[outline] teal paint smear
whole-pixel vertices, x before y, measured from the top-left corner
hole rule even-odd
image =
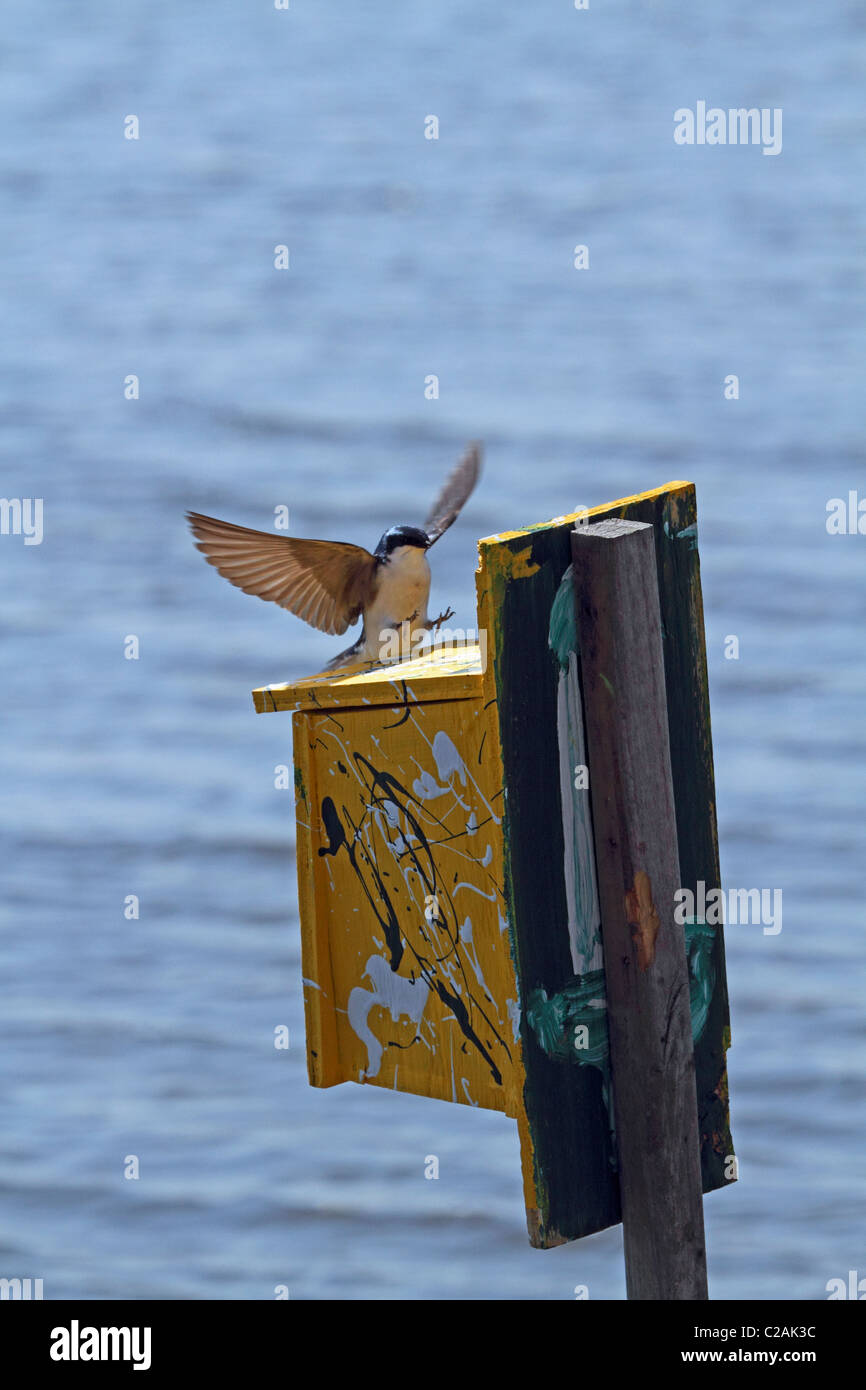
[[[558,661],[562,672],[567,674],[569,663],[569,654],[578,651],[573,575],[573,566],[569,565],[562,578],[551,608],[549,627],[548,642]]]
[[[688,544],[689,550],[697,550],[698,546],[698,538],[697,523],[695,522],[676,532],[671,531],[668,520],[665,518],[663,530],[666,537],[681,540],[685,540]]]
[[[531,994],[526,1011],[526,1017],[540,1045],[548,1056],[594,1066],[607,1073],[609,1049],[604,979],[604,971],[599,970],[578,976],[549,1000],[545,989],[537,989]],[[583,1048],[575,1047],[575,1034],[578,1026],[586,1026],[588,1034],[588,1045]]]
[[[690,1001],[693,1043],[697,1044],[704,1031],[716,982],[716,973],[713,961],[713,949],[715,938],[715,927],[697,919],[687,919],[685,926],[686,947],[690,981]]]
[[[545,989],[536,989],[530,996],[526,1012],[527,1021],[542,1048],[550,1058],[595,1067],[601,1074],[603,1099],[610,1129],[610,1147],[608,1160],[612,1169],[617,1170],[616,1132],[610,1081],[608,1026],[603,970],[595,970],[577,977],[549,1000]],[[587,1046],[577,1046],[577,1027],[585,1027],[587,1031]]]
[[[540,1046],[550,1058],[598,1067],[607,1085],[609,1078],[609,1050],[604,979],[604,971],[596,970],[575,978],[550,999],[544,989],[537,989],[530,995],[526,1010],[526,1018]],[[685,937],[690,986],[690,1003],[693,1043],[697,1044],[705,1027],[716,980],[712,957],[715,927],[693,918],[685,922]],[[588,1029],[588,1047],[575,1048],[575,1030],[582,1025]]]

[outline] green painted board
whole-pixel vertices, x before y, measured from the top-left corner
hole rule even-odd
[[[582,714],[570,575],[572,515],[539,527],[482,540],[478,578],[479,625],[486,625],[492,658],[485,673],[485,698],[497,701],[505,793],[505,885],[511,948],[521,997],[520,1025],[525,1071],[524,1167],[531,1164],[539,1206],[531,1239],[539,1246],[558,1245],[618,1222],[620,1211],[607,1065],[606,1026],[588,793],[572,787],[573,766],[581,764]],[[682,887],[720,888],[720,877],[695,491],[691,483],[678,482],[589,511],[589,520],[622,517],[654,526],[668,703],[672,768]],[[726,1051],[730,1041],[723,930],[698,921],[686,924],[704,1192],[734,1181],[727,1095]]]

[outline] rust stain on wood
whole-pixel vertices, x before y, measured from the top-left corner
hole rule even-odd
[[[655,954],[655,943],[660,927],[659,917],[652,896],[652,888],[649,876],[641,869],[635,875],[634,884],[625,897],[626,919],[633,929],[632,935],[638,949],[638,966],[644,972],[652,965]]]

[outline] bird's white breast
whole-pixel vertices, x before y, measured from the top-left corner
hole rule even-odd
[[[380,567],[376,592],[364,615],[366,642],[371,655],[378,654],[384,630],[400,630],[403,621],[409,621],[411,634],[426,625],[431,573],[425,551],[416,546],[403,546],[393,550],[387,563]]]

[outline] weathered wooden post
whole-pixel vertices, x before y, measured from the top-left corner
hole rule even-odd
[[[584,717],[572,536],[577,514],[479,542],[476,630],[470,645],[372,669],[325,673],[253,692],[258,711],[293,711],[298,876],[309,1079],[317,1087],[352,1081],[503,1111],[518,1122],[528,1230],[532,1245],[546,1249],[616,1224],[626,1212],[630,1297],[700,1297],[700,1195],[734,1181],[725,1060],[729,1036],[722,928],[694,918],[684,924],[685,945],[666,929],[670,885],[720,887],[694,489],[688,482],[669,485],[594,509],[586,517],[647,523],[605,543],[609,549],[642,545],[643,587],[615,586],[618,676],[588,664],[582,676],[592,694]],[[657,592],[654,729],[658,736],[650,788],[644,655],[636,662],[620,619],[644,628],[651,593]],[[674,1094],[657,1088],[660,1109],[633,1115],[627,1058],[645,1044],[644,1066],[674,1068]],[[636,957],[630,975],[606,985],[602,925],[623,917],[622,872],[631,890],[621,953]],[[597,794],[621,784],[628,803],[623,821],[597,810],[619,845],[620,862],[609,861],[593,818]],[[635,722],[620,732],[602,704],[604,678],[618,680]],[[659,1260],[657,1231],[673,1219],[664,1238],[689,1242],[683,1256]],[[681,1171],[664,1148],[664,1136],[679,1136],[683,1152]],[[666,723],[671,745],[666,784],[660,734]],[[611,632],[610,612],[590,630]],[[659,678],[659,640],[668,691]],[[655,803],[644,821],[641,797]],[[614,1106],[629,1108],[620,1125]],[[634,991],[621,1008],[624,984]]]
[[[675,895],[681,883],[669,746],[668,719],[653,532],[650,524],[613,519],[576,529],[572,534],[574,583],[600,908],[611,1071],[629,1299],[706,1299],[706,1258],[689,983],[684,927],[675,921]]]

